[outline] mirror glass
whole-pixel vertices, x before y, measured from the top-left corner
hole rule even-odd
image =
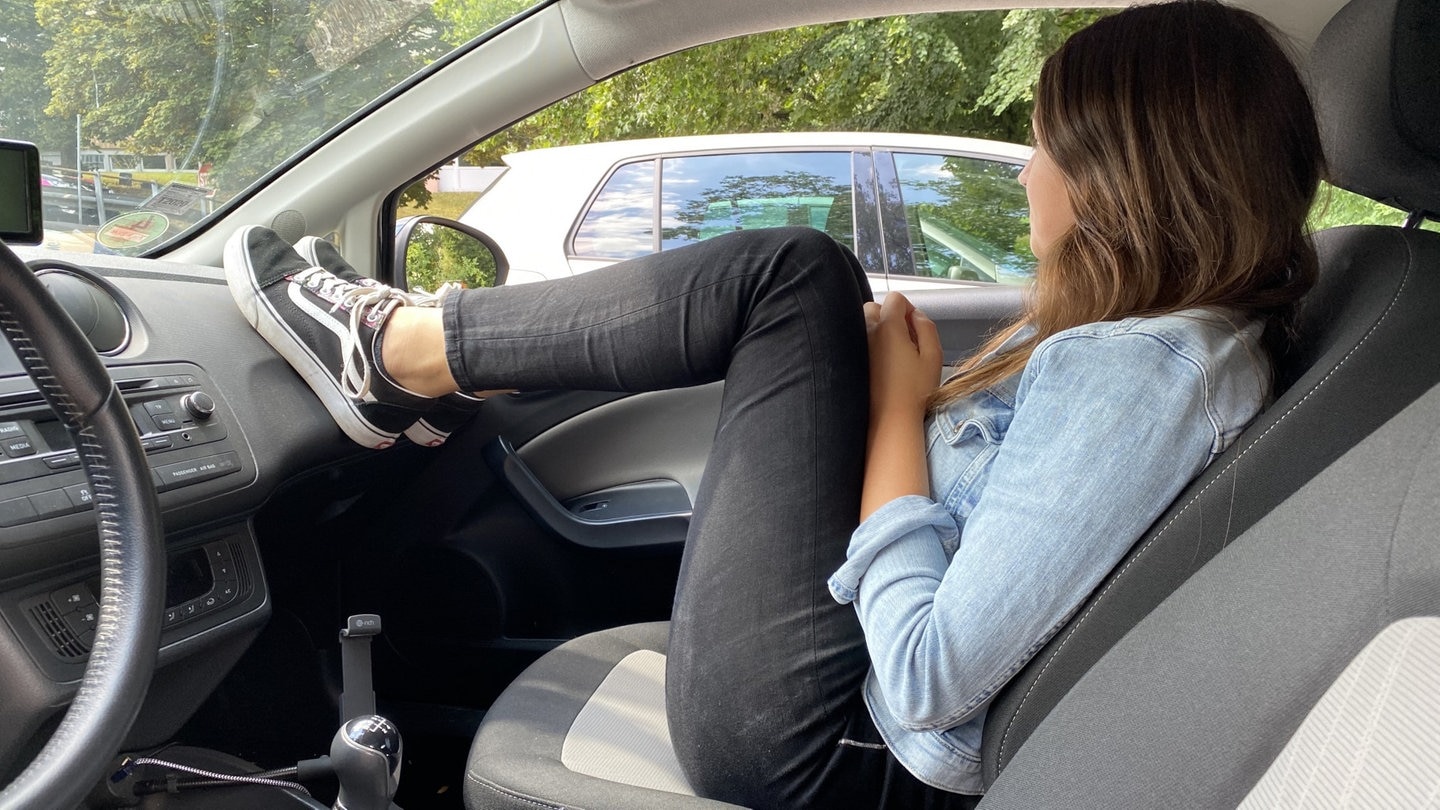
[[[493,251],[473,235],[444,223],[431,221],[418,223],[409,233],[402,272],[408,289],[434,291],[444,282],[457,281],[467,288],[492,287],[497,285],[497,259]]]

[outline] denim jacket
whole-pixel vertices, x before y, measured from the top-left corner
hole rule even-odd
[[[1260,410],[1269,392],[1269,364],[1258,344],[1262,323],[1245,323],[1226,311],[1193,310],[1169,315],[1089,324],[1060,332],[1039,344],[1021,374],[950,405],[927,420],[926,435],[931,497],[904,496],[877,509],[852,534],[845,562],[828,582],[838,602],[854,602],[872,660],[864,695],[873,719],[895,757],[921,781],[946,791],[981,794],[980,739],[988,705],[995,694],[1054,634],[1193,477],[1227,447]]]

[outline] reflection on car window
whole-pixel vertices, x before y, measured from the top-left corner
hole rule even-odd
[[[614,172],[586,214],[574,238],[574,250],[577,255],[600,258],[627,259],[655,252],[654,225],[654,160],[622,166]]]
[[[732,231],[785,226],[806,226],[825,231],[853,245],[850,166],[849,152],[781,153],[733,154],[668,158],[663,161],[661,202],[662,250],[683,246]]]
[[[850,192],[850,152],[765,152],[753,154],[695,155],[660,160],[660,244],[655,241],[655,160],[621,166],[608,179],[576,231],[572,255],[608,259],[628,259],[697,242],[734,231],[802,224],[828,233],[846,246],[855,247],[854,207]]]
[[[1024,284],[1033,278],[1035,261],[1029,248],[1028,207],[1024,191],[1017,181],[1022,165],[982,159],[943,155],[895,153],[894,158],[902,193],[917,275],[938,278]]]

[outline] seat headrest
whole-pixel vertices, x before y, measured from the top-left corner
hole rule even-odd
[[[1331,19],[1316,41],[1310,59],[1317,114],[1329,164],[1331,182],[1343,188],[1411,212],[1440,213],[1440,3],[1435,0],[1352,0]]]

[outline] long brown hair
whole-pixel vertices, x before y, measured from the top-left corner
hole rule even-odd
[[[1250,317],[1268,318],[1265,344],[1273,359],[1286,348],[1296,300],[1315,282],[1316,258],[1304,224],[1323,171],[1323,156],[1311,102],[1296,70],[1263,19],[1210,0],[1183,0],[1129,8],[1077,32],[1043,65],[1036,93],[1034,127],[1037,144],[1049,154],[1063,178],[1076,223],[1044,252],[1023,317],[988,341],[930,400],[933,410],[1021,371],[1039,342],[1065,329],[1092,322],[1161,314],[1197,307],[1228,307]],[[1002,351],[1002,345],[1028,326],[1033,333]]]

